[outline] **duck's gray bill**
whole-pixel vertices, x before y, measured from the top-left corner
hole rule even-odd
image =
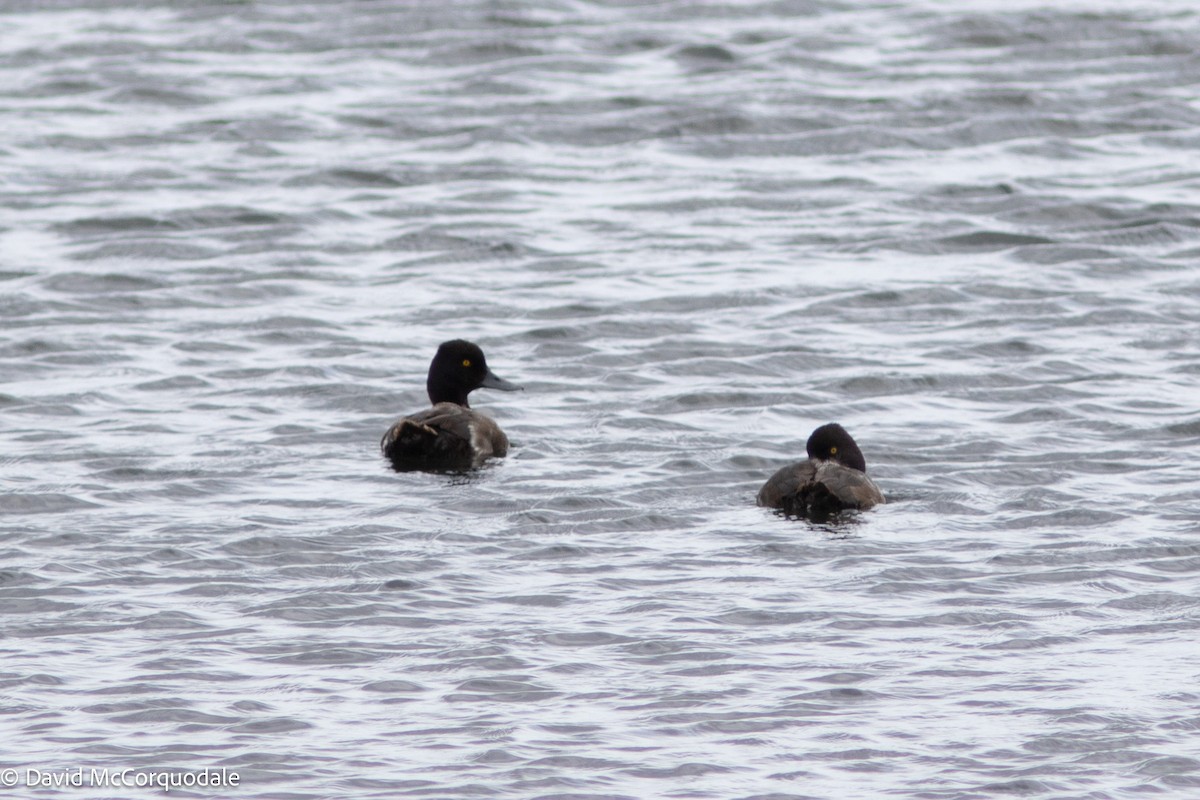
[[[497,376],[489,369],[482,382],[480,387],[487,388],[496,389],[504,391],[514,391],[523,390],[523,387],[508,381]]]

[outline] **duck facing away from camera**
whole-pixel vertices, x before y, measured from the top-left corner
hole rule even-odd
[[[806,447],[809,458],[780,469],[766,482],[757,495],[757,505],[778,509],[795,516],[823,517],[848,509],[867,509],[886,502],[880,488],[867,476],[864,456],[855,441],[840,424],[830,423],[817,428],[808,439]]]
[[[498,425],[489,417],[469,407],[468,394],[481,387],[515,392],[524,388],[496,376],[488,367],[483,352],[476,344],[463,340],[453,340],[441,344],[431,363],[426,384],[432,407],[400,419],[390,427],[381,440],[381,450],[396,471],[451,471],[475,468],[488,458],[506,456],[509,440]]]

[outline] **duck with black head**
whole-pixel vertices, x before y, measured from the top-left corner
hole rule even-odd
[[[390,427],[381,440],[381,450],[396,471],[453,471],[479,467],[488,457],[505,457],[508,447],[508,438],[492,419],[469,407],[468,394],[478,388],[489,388],[515,392],[524,388],[499,377],[489,369],[482,350],[475,344],[464,340],[452,340],[441,344],[430,365],[426,386],[432,407],[400,419]]]
[[[866,473],[865,459],[856,442],[842,426],[836,423],[828,423],[817,428],[808,439],[806,448],[809,459],[781,468],[769,479],[757,495],[757,505],[783,510],[787,514],[806,517],[823,517],[848,509],[867,509],[886,502],[882,492]]]

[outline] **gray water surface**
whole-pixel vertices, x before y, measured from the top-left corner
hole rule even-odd
[[[1186,3],[868,2],[145,2],[0,2],[0,696],[1,768],[236,769],[238,798],[1192,798],[1200,795],[1200,271],[1200,13]],[[424,373],[438,342],[459,336],[481,343],[494,370],[527,391],[472,396],[510,435],[511,456],[467,476],[391,473],[376,447],[390,421],[425,405]],[[855,434],[889,505],[826,525],[786,519],[753,506],[757,488],[830,419]],[[48,796],[115,796],[86,788],[41,791]]]

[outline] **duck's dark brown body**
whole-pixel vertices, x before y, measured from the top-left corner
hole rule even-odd
[[[757,505],[779,509],[797,516],[817,516],[830,514],[846,509],[866,509],[886,502],[880,489],[865,473],[833,461],[821,461],[810,459],[781,468],[763,486],[757,496]]]
[[[779,469],[763,486],[757,496],[757,505],[784,510],[788,514],[810,517],[826,516],[847,509],[867,509],[886,502],[878,486],[867,476],[865,460],[857,444],[845,429],[836,423],[829,423],[816,429],[807,441],[806,447],[809,459]]]
[[[470,408],[453,403],[442,402],[428,409],[400,419],[382,436],[381,449],[397,471],[439,469],[469,469],[479,466],[486,458],[506,456],[509,439],[492,419]]]

